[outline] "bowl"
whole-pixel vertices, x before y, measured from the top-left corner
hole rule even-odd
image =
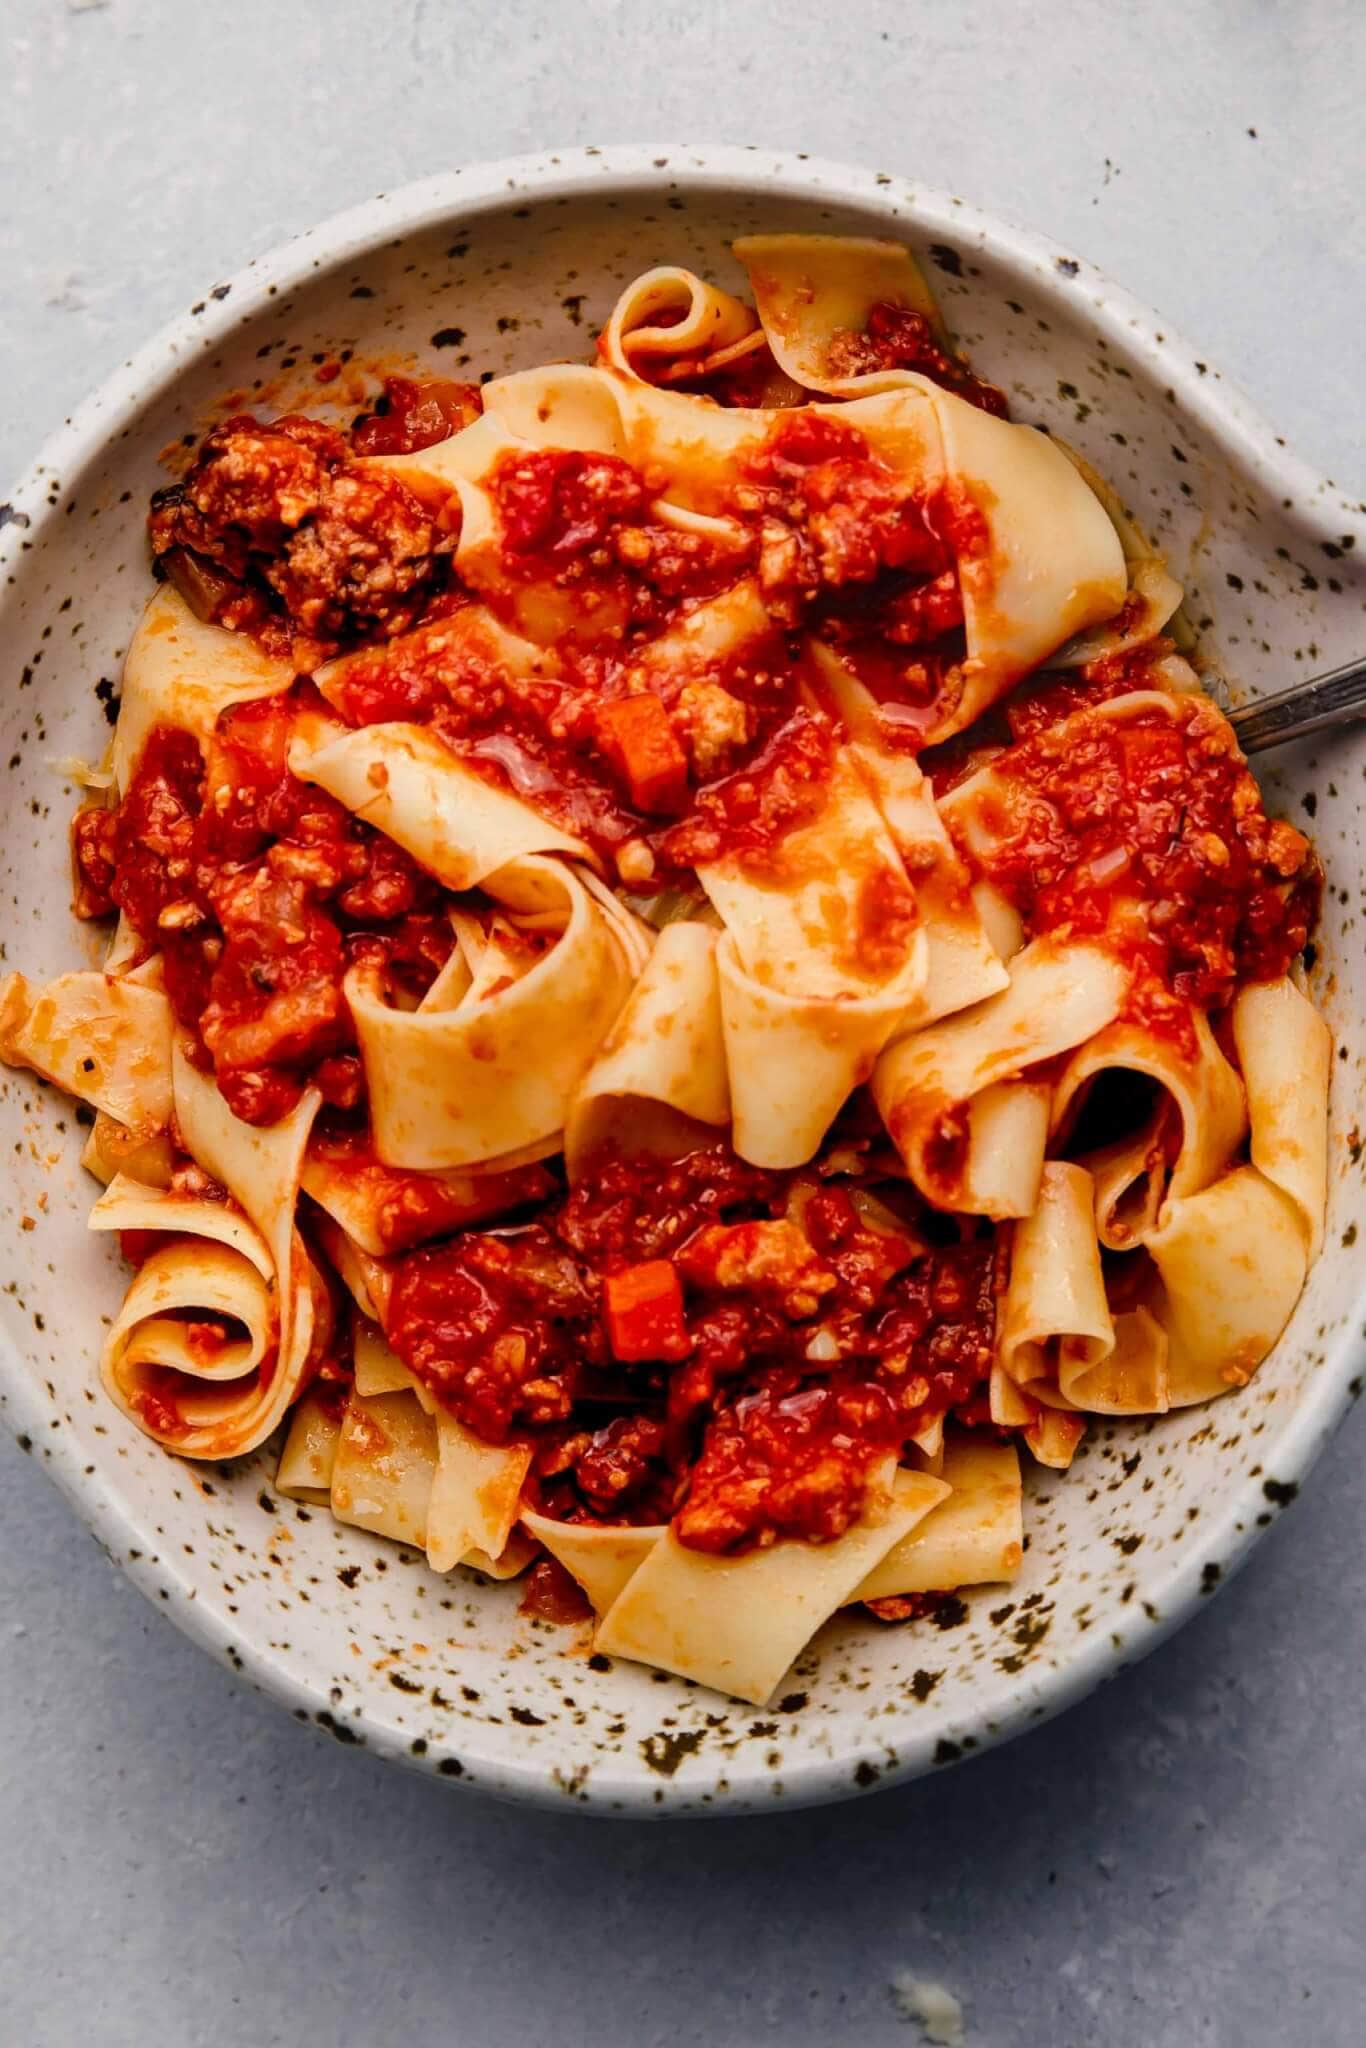
[[[585,1634],[519,1616],[516,1588],[430,1574],[423,1560],[274,1494],[271,1457],[197,1468],[170,1458],[122,1420],[95,1379],[99,1331],[122,1296],[117,1252],[85,1229],[91,1196],[70,1104],[25,1075],[0,1080],[0,1140],[13,1216],[0,1309],[0,1404],[21,1445],[44,1463],[113,1559],[204,1648],[335,1738],[499,1795],[608,1812],[710,1812],[843,1798],[959,1760],[1053,1713],[1144,1653],[1215,1590],[1287,1504],[1362,1381],[1361,1142],[1355,1127],[1366,1032],[1366,966],[1351,927],[1363,847],[1357,798],[1366,757],[1366,732],[1276,758],[1272,803],[1316,833],[1330,881],[1314,979],[1337,1035],[1328,1241],[1289,1328],[1249,1387],[1205,1410],[1094,1428],[1071,1472],[1030,1475],[1025,1566],[1018,1582],[947,1603],[935,1622],[888,1630],[866,1618],[831,1623],[793,1669],[774,1707],[761,1713],[674,1678],[593,1655]],[[101,751],[119,659],[149,589],[142,514],[168,444],[201,432],[228,390],[265,409],[327,399],[315,367],[342,352],[392,369],[409,357],[453,375],[582,355],[624,280],[663,260],[738,282],[730,238],[765,229],[903,236],[921,257],[976,368],[1009,391],[1015,415],[1064,432],[1110,479],[1183,578],[1206,656],[1234,694],[1267,692],[1359,653],[1366,524],[1290,455],[1217,374],[1161,322],[1079,259],[944,195],[889,176],[752,150],[659,146],[570,151],[453,171],[346,212],[212,288],[102,386],[55,438],[0,515],[0,623],[9,674],[0,720],[8,777],[0,863],[8,960],[41,977],[94,957],[67,914],[69,790],[54,762]]]

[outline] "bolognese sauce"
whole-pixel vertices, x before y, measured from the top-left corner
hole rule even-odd
[[[1225,1007],[1240,984],[1282,977],[1307,940],[1318,910],[1322,874],[1309,843],[1291,824],[1270,817],[1227,723],[1203,696],[1190,694],[1119,718],[1085,702],[1061,723],[1042,724],[990,763],[995,792],[983,800],[980,816],[988,844],[974,843],[968,858],[1020,910],[1030,936],[1057,930],[1081,937],[1105,935],[1138,963],[1148,1022],[1161,1025],[1164,995],[1175,999],[1170,1010]],[[1101,700],[1113,693],[1116,678],[1103,670],[1095,679]]]
[[[86,916],[122,911],[148,952],[159,950],[172,1009],[193,1036],[233,1112],[251,1124],[270,1124],[291,1109],[310,1080],[336,1107],[355,1108],[364,1080],[341,984],[350,964],[379,960],[400,985],[420,996],[444,963],[454,942],[439,887],[401,848],[287,770],[286,749],[307,685],[284,695],[234,707],[222,716],[205,754],[187,733],[158,727],[149,736],[125,795],[115,809],[81,811],[73,828],[78,906]]]
[[[531,1441],[535,1492],[548,1513],[573,1521],[670,1519],[685,1545],[728,1553],[793,1535],[832,1541],[862,1512],[872,1472],[934,1420],[969,1403],[988,1375],[1002,1271],[990,1238],[941,1243],[885,1212],[871,1222],[850,1190],[815,1178],[748,1167],[721,1143],[668,1162],[609,1153],[529,1224],[456,1236],[397,1261],[384,1320],[388,1340],[414,1373],[466,1426],[490,1442]]]

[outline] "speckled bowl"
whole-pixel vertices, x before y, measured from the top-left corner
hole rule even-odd
[[[763,1714],[666,1676],[593,1656],[582,1634],[519,1618],[516,1589],[430,1575],[423,1560],[274,1496],[271,1458],[197,1469],[166,1457],[114,1412],[95,1385],[97,1341],[124,1285],[115,1251],[85,1230],[92,1189],[76,1165],[81,1136],[67,1103],[21,1076],[0,1084],[0,1140],[13,1206],[0,1302],[0,1402],[22,1446],[44,1462],[114,1559],[204,1647],[336,1738],[503,1795],[610,1812],[720,1811],[844,1797],[957,1760],[1054,1712],[1145,1651],[1219,1585],[1285,1504],[1361,1384],[1360,1091],[1366,985],[1360,941],[1362,736],[1276,762],[1274,801],[1316,832],[1331,878],[1316,979],[1338,1033],[1329,1241],[1289,1330],[1250,1388],[1209,1408],[1132,1426],[1097,1423],[1070,1474],[1030,1476],[1026,1565],[1017,1584],[952,1603],[936,1626],[884,1630],[865,1618],[828,1626]],[[72,801],[53,760],[100,751],[120,656],[148,589],[141,515],[165,446],[201,427],[229,388],[268,407],[326,398],[313,367],[335,351],[471,374],[582,353],[624,279],[665,259],[738,280],[726,245],[744,231],[810,229],[905,236],[929,264],[951,324],[1020,415],[1061,429],[1112,479],[1184,578],[1208,656],[1235,691],[1264,692],[1360,652],[1366,523],[1289,456],[1208,365],[1102,276],[1038,238],[894,177],[749,150],[634,147],[564,153],[454,172],[359,207],[217,285],[109,380],[56,437],[0,516],[6,794],[0,867],[6,958],[41,977],[90,955],[67,910],[66,822]]]

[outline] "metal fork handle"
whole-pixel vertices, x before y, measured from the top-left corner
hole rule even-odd
[[[1319,731],[1350,723],[1366,716],[1366,660],[1358,660],[1269,697],[1259,699],[1230,713],[1230,722],[1245,753],[1252,754]]]

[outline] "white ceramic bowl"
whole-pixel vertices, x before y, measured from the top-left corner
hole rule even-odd
[[[185,1466],[141,1438],[99,1393],[94,1369],[100,1333],[124,1286],[116,1251],[85,1231],[92,1189],[76,1165],[80,1136],[67,1103],[20,1075],[0,1084],[0,1143],[13,1207],[0,1300],[0,1400],[12,1428],[142,1589],[211,1652],[336,1737],[504,1795],[611,1811],[710,1811],[839,1798],[956,1760],[1055,1711],[1149,1648],[1224,1578],[1286,1502],[1361,1383],[1362,1272],[1353,1223],[1366,979],[1352,911],[1360,880],[1364,736],[1277,762],[1274,801],[1317,834],[1330,877],[1317,981],[1339,1035],[1329,1240],[1288,1333],[1245,1393],[1151,1424],[1097,1425],[1071,1473],[1031,1476],[1026,1564],[1017,1585],[967,1599],[937,1626],[885,1629],[866,1619],[834,1623],[797,1665],[778,1704],[763,1714],[664,1675],[591,1657],[580,1634],[519,1618],[516,1589],[430,1575],[422,1560],[273,1496],[268,1457],[233,1468]],[[737,280],[726,245],[742,231],[809,229],[905,236],[927,263],[953,327],[1020,416],[1062,429],[1105,472],[1168,551],[1217,666],[1253,695],[1359,653],[1366,532],[1358,512],[1302,468],[1170,330],[1082,262],[942,195],[884,176],[748,150],[665,147],[574,151],[453,172],[345,213],[209,291],[82,406],[0,514],[0,633],[7,656],[0,757],[8,761],[0,866],[7,961],[41,977],[90,954],[67,914],[69,794],[50,763],[103,747],[107,688],[149,587],[142,518],[165,444],[196,430],[229,388],[268,409],[327,397],[311,373],[323,353],[413,357],[438,369],[507,369],[583,352],[625,278],[664,259]]]

